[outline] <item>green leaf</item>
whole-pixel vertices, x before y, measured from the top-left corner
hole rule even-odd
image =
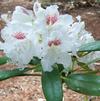
[[[60,73],[64,70],[64,66],[61,64],[56,64]]]
[[[59,70],[55,68],[54,69],[52,72],[43,72],[42,79],[42,86],[43,90],[46,100],[47,101],[62,101],[63,95],[62,87],[62,83],[60,77]]]
[[[80,57],[82,57],[87,55],[91,52],[79,52],[81,51],[77,52],[77,55]]]
[[[2,57],[0,57],[0,65],[6,64],[9,59],[8,57],[4,56]]]
[[[65,78],[64,79],[65,83],[67,84],[68,88],[79,93],[80,93],[91,96],[100,96],[100,76],[93,74],[89,74],[85,73],[83,74],[72,74],[68,76]]]
[[[41,64],[38,64],[38,66],[37,64],[35,68],[34,66],[34,72],[41,72],[42,70],[42,68]]]
[[[33,57],[33,58],[30,62],[29,64],[35,66],[34,68],[34,72],[41,72],[42,70],[41,61],[42,60],[36,57]]]
[[[86,63],[81,62],[77,61],[77,64],[82,68],[88,71],[92,71],[91,70]]]
[[[88,52],[95,51],[100,51],[100,41],[96,41],[94,42],[88,43],[81,46],[79,49],[80,52],[86,52],[84,51]]]
[[[33,57],[33,58],[30,62],[29,64],[31,65],[35,65],[40,64],[41,59],[37,58],[38,57]]]
[[[19,68],[11,70],[6,70],[0,71],[0,81],[13,77],[18,76],[25,76],[24,72],[25,73],[28,71],[34,69],[32,68],[26,68],[22,69],[22,68],[17,69]],[[26,73],[26,75],[27,75],[27,74]]]
[[[97,3],[100,3],[100,0],[96,0]]]

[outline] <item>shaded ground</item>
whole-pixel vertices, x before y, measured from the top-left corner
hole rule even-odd
[[[42,91],[41,85],[40,82],[40,77],[16,77],[14,78],[13,78],[3,81],[0,82],[0,101],[46,101],[42,99],[44,99],[44,97]],[[82,17],[82,19],[84,19],[86,23],[86,26],[87,30],[92,32],[94,37],[97,39],[100,39],[100,8],[96,8],[92,7],[93,8],[85,8],[85,9],[83,8],[71,10],[72,11],[68,12],[74,16],[81,15]],[[64,101],[82,101],[83,97],[83,95],[79,94],[69,90],[66,90],[64,87]],[[1,3],[0,6],[0,12],[7,12],[5,11],[10,10],[14,9],[14,7],[15,5],[19,5],[19,3],[15,4],[11,4],[9,2],[8,7],[10,4],[10,7],[8,10],[7,4],[2,5]],[[28,8],[32,8],[32,7],[31,3],[27,3],[23,2],[25,3],[20,3],[20,5],[23,5]],[[92,100],[93,101],[100,101],[100,98]],[[4,68],[4,69],[8,67],[2,66],[4,67],[0,67],[0,68]],[[40,99],[42,100],[39,100]]]

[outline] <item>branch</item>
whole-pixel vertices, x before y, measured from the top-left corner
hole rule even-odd
[[[42,74],[40,73],[36,73],[32,74],[23,74],[18,76],[40,76],[41,78]]]

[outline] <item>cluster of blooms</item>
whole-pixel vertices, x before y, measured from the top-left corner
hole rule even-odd
[[[42,8],[40,3],[39,2],[35,2],[33,7],[33,11],[31,10],[27,10],[26,8],[19,6],[16,7],[15,10],[12,15],[11,21],[7,22],[7,26],[3,29],[2,28],[1,35],[2,37],[5,42],[0,44],[2,45],[1,46],[4,51],[9,58],[11,58],[12,62],[19,66],[20,67],[25,67],[31,60],[34,56],[39,58],[41,59],[41,63],[44,71],[52,71],[52,65],[56,63],[61,64],[63,64],[64,68],[66,68],[66,69],[72,66],[72,60],[71,56],[76,54],[78,50],[78,49],[81,45],[89,42],[94,41],[94,39],[89,32],[85,30],[85,25],[83,21],[81,21],[81,17],[79,16],[77,16],[74,20],[72,16],[68,14],[63,14],[65,15],[60,14],[58,10],[58,6],[56,5],[52,5],[47,7],[46,9]]]

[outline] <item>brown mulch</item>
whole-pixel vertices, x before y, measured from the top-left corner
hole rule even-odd
[[[99,40],[100,38],[100,8],[91,7],[89,8],[85,8],[75,9],[70,12],[73,16],[81,15],[83,20],[84,22],[85,20],[87,30],[90,32],[92,32],[93,36],[97,39]]]
[[[39,99],[44,99],[43,92],[42,94],[42,89],[40,79],[40,77],[16,77],[5,81],[1,81],[0,84],[0,101],[39,101]],[[64,87],[64,101],[82,101],[82,97],[83,97],[82,95],[69,90],[66,90]]]

